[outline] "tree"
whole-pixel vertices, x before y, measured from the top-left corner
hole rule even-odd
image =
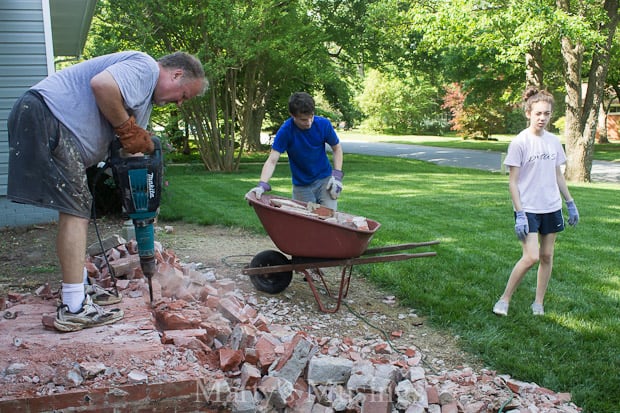
[[[173,2],[162,0],[147,0],[128,2],[108,0],[99,2],[90,42],[92,55],[127,49],[140,49],[156,57],[177,50],[183,50],[197,55],[203,63],[211,86],[204,97],[187,102],[179,110],[188,129],[195,138],[204,166],[211,171],[232,171],[238,168],[243,149],[248,145],[256,148],[269,100],[279,95],[288,97],[291,91],[314,88],[319,73],[328,73],[334,69],[328,57],[323,35],[312,22],[300,0],[180,0]]]
[[[368,114],[364,123],[366,127],[372,130],[391,133],[418,133],[423,129],[422,124],[432,118],[438,109],[437,98],[437,90],[422,78],[409,77],[402,79],[371,69],[366,76],[364,91],[358,98],[361,109]]]
[[[606,93],[607,91],[606,99],[607,101],[603,108],[604,112],[603,116],[604,120],[604,125],[600,128],[601,130],[598,139],[598,143],[609,143],[607,130],[610,125],[608,116],[613,104],[620,101],[620,67],[617,65],[609,65],[606,84],[607,84]],[[616,32],[616,39],[612,46],[610,62],[615,62],[620,61],[620,43],[619,39],[620,36],[617,30]]]
[[[567,20],[571,20],[574,26],[567,25],[574,30],[567,30],[561,39],[562,52],[565,62],[565,80],[567,96],[566,103],[566,146],[568,159],[565,174],[569,181],[590,182],[591,176],[592,158],[601,104],[605,93],[605,86],[612,45],[618,23],[618,0],[605,0],[602,9],[598,1],[583,1],[575,5],[568,0],[557,0],[558,9],[565,13]],[[583,81],[582,71],[584,67],[588,70],[587,84],[585,92],[582,87]],[[589,29],[585,34],[578,25],[585,25]],[[583,63],[589,57],[590,65]]]
[[[423,47],[440,51],[450,50],[457,54],[472,49],[476,51],[492,51],[494,55],[484,67],[497,68],[507,64],[521,73],[520,87],[518,82],[510,82],[511,87],[506,89],[513,101],[517,101],[525,85],[535,84],[544,86],[552,91],[563,91],[566,95],[566,145],[568,161],[566,171],[567,179],[573,181],[589,181],[594,137],[596,133],[596,123],[603,94],[609,59],[609,54],[618,20],[618,0],[585,0],[581,1],[565,0],[524,0],[520,1],[508,0],[485,1],[471,0],[459,0],[450,2],[434,1],[422,3],[412,15],[418,27],[424,28]],[[477,85],[472,82],[467,89],[468,97]],[[581,85],[587,79],[588,88],[582,92]],[[562,71],[558,70],[559,62],[564,62]],[[585,69],[586,77],[581,76]]]

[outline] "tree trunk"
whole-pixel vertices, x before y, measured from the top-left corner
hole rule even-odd
[[[543,79],[542,58],[542,47],[540,43],[536,42],[531,44],[530,50],[529,50],[525,57],[526,63],[526,88],[532,86],[540,89],[544,86]]]
[[[586,177],[585,164],[585,155],[584,146],[582,142],[583,130],[581,123],[582,93],[581,88],[581,65],[583,57],[583,49],[580,43],[573,45],[571,41],[567,38],[562,38],[561,47],[564,63],[566,94],[565,133],[567,158],[566,177],[571,180],[578,180],[579,174],[584,180],[590,176]]]
[[[226,73],[224,80],[218,85],[213,85],[209,90],[208,95],[200,99],[193,99],[184,104],[181,109],[193,127],[199,152],[205,168],[210,171],[232,172],[239,168],[234,158],[237,115],[236,106],[236,83],[237,69],[229,68]]]
[[[245,98],[242,103],[241,113],[240,132],[242,136],[241,143],[241,147],[250,150],[258,150],[261,146],[260,137],[262,126],[266,111],[266,102],[269,91],[269,87],[268,82],[264,80],[265,76],[264,67],[260,58],[258,58],[245,66],[244,71],[244,79],[242,87],[244,92]]]
[[[609,112],[609,109],[611,105],[611,101],[607,107],[602,107],[603,110],[599,112],[599,118],[598,125],[600,125],[597,130],[597,140],[596,138],[597,143],[609,143],[607,129],[607,116]]]
[[[190,155],[191,153],[191,149],[189,144],[190,138],[190,129],[187,121],[185,122],[184,131],[183,146],[182,153],[185,155]]]
[[[606,0],[604,5],[609,21],[600,27],[599,32],[604,33],[607,40],[605,44],[598,47],[594,52],[590,66],[588,83],[584,93],[582,89],[581,66],[583,61],[584,51],[583,45],[578,41],[573,42],[567,37],[561,38],[561,47],[564,60],[565,78],[565,84],[567,93],[566,102],[566,132],[565,130],[567,159],[565,174],[566,180],[574,182],[590,182],[593,153],[599,112],[604,94],[604,88],[610,56],[610,51],[613,39],[618,22],[618,0]],[[568,0],[557,0],[558,7],[569,13]]]

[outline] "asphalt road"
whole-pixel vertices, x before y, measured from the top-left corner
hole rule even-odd
[[[375,142],[368,142],[348,140],[340,140],[344,153],[384,156],[391,156],[421,160],[434,163],[439,165],[486,170],[497,172],[502,171],[503,154],[498,152],[445,148],[415,145]],[[592,182],[620,183],[620,163],[594,160],[591,172]]]

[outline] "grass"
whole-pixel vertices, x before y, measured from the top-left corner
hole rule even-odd
[[[470,149],[501,152],[506,152],[510,141],[515,137],[512,135],[500,135],[491,137],[497,140],[484,140],[464,139],[455,135],[441,136],[405,135],[399,136],[376,134],[370,134],[353,131],[338,131],[339,137],[344,140],[356,140],[395,143],[454,148],[459,149]],[[605,161],[620,162],[620,143],[615,143],[601,144],[595,143],[593,159]]]
[[[613,412],[620,406],[620,316],[620,268],[618,264],[617,235],[620,228],[619,184],[577,184],[569,186],[582,216],[577,228],[570,227],[558,237],[553,274],[546,298],[546,316],[533,318],[529,307],[535,295],[535,270],[530,271],[513,298],[508,317],[497,317],[490,310],[503,290],[510,270],[520,255],[520,248],[513,231],[512,212],[506,175],[482,171],[438,166],[414,160],[354,155],[346,155],[344,191],[339,204],[339,210],[376,219],[382,224],[370,246],[434,240],[442,242],[431,248],[439,254],[432,258],[359,266],[354,269],[397,297],[400,301],[427,316],[431,324],[459,337],[462,348],[479,357],[489,367],[523,381],[533,382],[558,392],[570,392],[575,403],[587,412]],[[242,196],[256,184],[262,164],[243,163],[238,173],[207,173],[202,166],[168,166],[165,179],[170,183],[163,194],[160,217],[165,220],[182,220],[199,224],[216,224],[241,227],[264,234],[264,229]],[[289,196],[291,186],[288,165],[279,165],[271,182],[275,194]]]

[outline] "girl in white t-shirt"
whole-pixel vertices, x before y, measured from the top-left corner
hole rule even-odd
[[[525,114],[529,122],[529,127],[521,132],[510,144],[504,164],[509,167],[509,188],[514,210],[516,234],[522,245],[522,256],[512,270],[504,292],[493,308],[495,314],[506,316],[511,297],[527,272],[538,262],[536,297],[531,306],[534,315],[544,315],[543,301],[552,271],[554,248],[557,233],[564,229],[564,220],[562,214],[562,196],[566,202],[569,215],[568,223],[572,226],[576,225],[579,219],[578,212],[561,170],[561,165],[566,162],[566,157],[559,138],[545,129],[550,120],[554,103],[553,97],[549,92],[529,87],[524,94],[524,104]]]

